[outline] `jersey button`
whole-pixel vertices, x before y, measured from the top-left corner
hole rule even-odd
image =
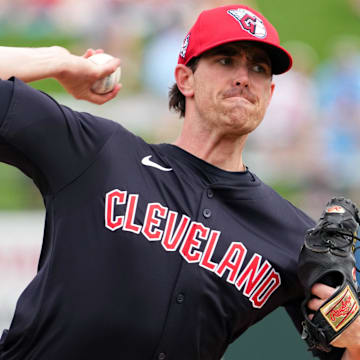
[[[206,218],[210,218],[212,214],[210,209],[207,209],[207,208],[203,210],[203,216]]]
[[[162,352],[160,354],[159,352],[158,359],[159,360],[165,360],[166,358],[166,354]]]
[[[210,199],[214,197],[214,193],[212,189],[208,189],[207,192],[207,197]]]
[[[183,293],[179,293],[176,298],[176,302],[179,304],[182,304],[184,302],[185,298],[184,294]]]

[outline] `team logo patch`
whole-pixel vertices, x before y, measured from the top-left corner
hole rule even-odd
[[[188,34],[184,40],[183,44],[180,51],[180,56],[185,59],[186,54],[189,43],[190,37],[191,34]]]
[[[250,11],[245,9],[238,9],[228,10],[227,13],[236,19],[240,24],[242,28],[250,34],[258,38],[264,38],[268,35],[264,24],[262,20],[257,16]]]
[[[357,301],[349,286],[347,286],[343,291],[338,294],[335,298],[320,309],[321,313],[334,330],[334,331],[338,332],[355,317],[359,310],[359,306]]]
[[[326,213],[336,213],[341,214],[345,213],[345,210],[342,206],[336,205],[329,207],[326,209]]]

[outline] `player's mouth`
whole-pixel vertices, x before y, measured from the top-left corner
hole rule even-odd
[[[226,99],[232,99],[230,98],[241,99],[246,100],[246,101],[251,103],[254,104],[256,103],[256,96],[250,92],[250,91],[243,88],[243,89],[237,87],[233,87],[223,93],[223,98]]]

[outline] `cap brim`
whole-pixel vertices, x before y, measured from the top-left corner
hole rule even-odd
[[[268,54],[270,58],[272,65],[272,73],[275,74],[281,74],[287,72],[292,66],[293,61],[291,56],[290,53],[280,46],[276,46],[268,44],[263,42],[259,42],[264,49]]]
[[[293,61],[291,56],[289,52],[280,46],[267,43],[265,41],[240,38],[235,37],[227,40],[228,41],[221,41],[217,43],[211,44],[210,46],[198,49],[198,51],[187,58],[186,62],[184,62],[184,59],[179,56],[179,63],[187,64],[191,59],[200,55],[212,49],[225,44],[235,42],[243,42],[241,41],[250,42],[255,42],[259,47],[263,48],[268,55],[270,59],[272,67],[272,74],[278,75],[287,72],[292,66]]]

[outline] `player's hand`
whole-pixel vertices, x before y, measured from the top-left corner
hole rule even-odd
[[[63,54],[61,70],[55,77],[65,89],[69,93],[77,99],[85,100],[97,104],[103,104],[112,99],[117,95],[121,88],[121,84],[117,84],[111,93],[101,94],[97,94],[92,91],[91,88],[96,81],[105,77],[115,71],[120,64],[120,59],[115,58],[102,65],[95,64],[87,59],[94,54],[103,52],[103,50],[99,49],[98,50],[88,49],[83,56],[79,56],[73,55],[68,52]]]
[[[360,359],[360,315],[346,330],[330,343],[333,347],[348,348],[341,359],[344,360]],[[328,298],[332,296],[336,289],[328,286],[324,284],[317,283],[312,287],[311,292],[315,297],[308,302],[307,306],[311,311],[316,312]],[[314,317],[311,313],[309,316],[310,320]]]

